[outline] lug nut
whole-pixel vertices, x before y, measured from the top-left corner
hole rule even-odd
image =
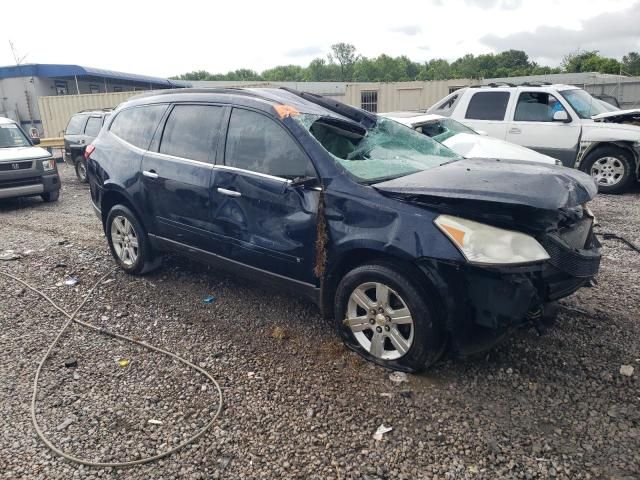
[[[369,322],[371,323],[369,324],[373,324],[371,325],[375,324],[375,320],[374,318],[370,318]]]
[[[390,327],[387,325],[383,328],[385,328],[385,331],[389,332],[390,331]]]
[[[378,310],[379,313],[383,313],[383,311],[384,311],[382,307],[379,307]]]
[[[379,325],[376,329],[377,333],[382,333],[382,329]]]
[[[375,309],[371,309],[370,313],[372,314],[370,315],[375,315],[376,313]]]
[[[388,322],[391,322],[391,317],[389,316],[385,316],[385,320]]]

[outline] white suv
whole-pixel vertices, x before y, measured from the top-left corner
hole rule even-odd
[[[640,126],[631,124],[639,117],[640,111],[622,111],[593,97],[582,89],[568,85],[526,84],[520,86],[492,84],[484,87],[468,87],[455,91],[428,109],[428,113],[450,117],[476,130],[482,130],[491,136],[524,146],[558,159],[566,166],[578,168],[591,174],[602,193],[621,193],[635,180],[639,180],[640,152]]]

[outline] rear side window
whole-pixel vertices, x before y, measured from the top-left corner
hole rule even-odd
[[[147,149],[151,141],[158,124],[168,105],[148,105],[146,106],[136,107],[124,110],[118,113],[111,125],[110,130],[113,134],[125,141],[135,146],[143,149]]]
[[[87,115],[75,115],[71,117],[65,130],[65,134],[73,135],[80,134],[84,131],[84,127],[87,120]]]
[[[97,136],[102,126],[102,117],[90,117],[87,122],[85,129],[85,134],[89,136]]]
[[[306,155],[286,131],[273,120],[263,115],[250,111],[236,108],[232,112],[227,137],[225,156],[225,165],[288,179],[303,177],[316,176],[315,171]]]
[[[465,118],[467,119],[490,120],[504,120],[509,99],[510,92],[478,92],[473,95],[469,103]]]
[[[159,152],[166,154],[206,162],[213,163],[215,150],[219,137],[219,131],[224,111],[222,107],[205,105],[177,105],[171,112],[165,126]]]

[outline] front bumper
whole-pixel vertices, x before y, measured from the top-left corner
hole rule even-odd
[[[601,257],[599,244],[589,225],[587,232],[564,231],[542,242],[551,258],[544,262],[522,266],[483,267],[426,259],[420,261],[419,266],[439,292],[447,317],[447,326],[452,335],[454,346],[458,345],[460,351],[469,342],[483,335],[488,331],[496,338],[506,331],[528,324],[548,308],[550,304],[573,293],[581,287],[589,285],[598,271]],[[575,241],[580,242],[582,248],[575,248]]]
[[[27,196],[32,196],[55,191],[60,189],[60,180],[57,169],[45,172],[42,168],[41,161],[37,160],[26,160],[15,162],[12,164],[3,163],[0,172],[0,199]],[[8,165],[12,165],[11,170],[4,168]],[[18,169],[12,166],[18,164]]]

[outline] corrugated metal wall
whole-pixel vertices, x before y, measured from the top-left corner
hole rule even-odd
[[[38,97],[38,105],[44,128],[45,137],[58,137],[62,135],[70,117],[74,114],[82,110],[107,108],[116,106],[129,98],[142,92],[119,92],[95,94],[48,96]]]
[[[377,92],[377,112],[382,113],[403,110],[411,110],[426,109],[442,98],[449,94],[450,88],[463,87],[471,84],[471,80],[465,79],[458,79],[454,80],[400,82],[382,83],[372,82],[347,84],[344,102],[361,108],[362,92]]]

